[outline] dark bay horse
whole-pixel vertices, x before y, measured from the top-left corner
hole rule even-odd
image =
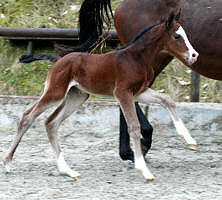
[[[222,67],[222,14],[222,1],[218,0],[159,0],[155,1],[151,0],[124,0],[118,7],[115,12],[114,19],[115,28],[122,43],[124,44],[131,40],[139,31],[139,30],[147,25],[147,22],[151,24],[158,20],[159,16],[165,15],[173,10],[177,11],[180,7],[182,11],[181,13],[180,22],[184,28],[192,45],[197,49],[200,54],[197,61],[193,65],[188,67],[200,74],[209,78],[218,80],[222,80],[222,75],[221,71]],[[166,52],[160,52],[156,60],[155,69],[155,78],[164,69],[173,58],[174,57]],[[122,134],[121,139],[122,139],[121,143],[123,147],[121,150],[127,159],[131,159],[131,152],[128,135],[126,131],[119,132]],[[147,139],[147,143],[143,143],[143,145],[147,146],[146,151],[150,148],[151,141]],[[139,118],[143,118],[144,116],[142,112],[139,112]],[[148,136],[143,137],[148,139],[151,132],[148,132]],[[149,126],[148,122],[144,126]]]
[[[155,60],[160,51],[166,51],[183,61],[188,65],[192,65],[198,59],[198,53],[194,50],[189,41],[182,26],[178,23],[173,12],[167,18],[161,18],[160,22],[147,27],[125,46],[117,50],[114,50],[105,54],[92,54],[77,52],[69,54],[59,59],[55,62],[48,75],[45,82],[45,88],[41,97],[32,107],[25,111],[18,127],[18,131],[7,156],[5,160],[6,169],[8,169],[13,157],[15,151],[24,134],[39,115],[54,105],[58,106],[54,112],[49,116],[45,123],[49,140],[56,154],[59,173],[76,178],[80,176],[78,172],[72,171],[66,163],[61,149],[57,139],[57,132],[61,122],[71,115],[75,109],[87,100],[90,94],[113,96],[119,102],[124,114],[128,126],[128,130],[131,137],[134,148],[135,168],[140,171],[146,180],[154,181],[154,178],[147,167],[142,154],[140,140],[142,136],[140,128],[140,124],[137,116],[134,102],[135,100],[142,103],[156,103],[161,105],[169,111],[178,133],[182,136],[189,145],[196,145],[195,141],[190,135],[177,113],[175,104],[168,95],[161,94],[149,88],[155,77]]]
[[[222,75],[221,71],[222,67],[222,17],[221,13],[222,7],[222,0],[124,0],[118,7],[115,12],[114,19],[115,27],[122,43],[125,44],[128,42],[138,34],[140,30],[148,25],[156,22],[160,18],[158,17],[166,15],[172,11],[177,11],[179,7],[183,10],[180,18],[180,22],[184,28],[192,45],[197,49],[200,54],[197,61],[191,66],[187,66],[200,74],[207,77],[218,80],[222,80]],[[129,143],[129,136],[127,132],[127,126],[122,113],[120,119],[120,156],[124,159],[133,160],[132,153]],[[138,117],[140,121],[143,138],[141,141],[146,152],[151,147],[152,133],[152,127],[146,119],[137,103],[136,105]],[[155,64],[155,78],[164,69],[173,58],[174,57],[167,52],[161,51],[157,57]],[[94,9],[89,6],[95,2],[94,6],[100,6],[97,0],[84,0],[83,5],[89,9]],[[84,8],[80,12],[82,19],[94,18],[89,12],[84,12]],[[84,22],[80,18],[81,29],[87,31],[89,27],[93,27],[88,24],[84,27]],[[83,43],[84,49],[90,48],[90,44],[89,40],[85,40],[85,43]],[[99,34],[98,24],[94,23],[97,27],[92,28]],[[85,38],[89,38],[93,35],[89,30],[88,37],[84,35]],[[110,0],[103,0],[108,5],[110,5]],[[63,55],[67,53],[67,51],[63,51]],[[103,8],[99,11],[102,12]]]
[[[184,28],[191,43],[198,51],[200,55],[196,63],[189,67],[200,74],[209,78],[218,80],[222,80],[222,75],[221,70],[222,64],[222,47],[221,49],[222,41],[222,1],[218,0],[159,0],[155,1],[151,0],[124,0],[116,10],[115,12],[114,21],[118,35],[122,43],[124,44],[131,40],[143,27],[147,26],[147,20],[149,24],[154,23],[158,18],[173,9],[182,8],[180,22]],[[172,60],[172,56],[165,53],[161,53],[157,62],[157,67],[159,72]],[[136,23],[132,23],[132,19],[133,19]]]

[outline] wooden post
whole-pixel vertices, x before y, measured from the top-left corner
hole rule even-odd
[[[148,118],[148,114],[149,106],[147,104],[145,107],[145,113],[144,113],[146,117],[147,118]]]
[[[191,97],[190,101],[193,102],[199,102],[199,97],[200,81],[200,75],[197,73],[193,71],[192,70],[191,77]]]
[[[28,55],[33,55],[33,41],[28,41],[27,52]]]

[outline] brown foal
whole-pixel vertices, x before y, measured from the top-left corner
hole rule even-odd
[[[47,77],[43,94],[36,104],[26,111],[21,119],[16,137],[5,160],[6,169],[9,169],[9,164],[11,163],[13,155],[23,135],[28,129],[35,119],[42,113],[54,105],[59,105],[47,120],[45,124],[49,140],[57,156],[57,163],[60,173],[70,176],[74,178],[78,178],[79,174],[69,168],[65,161],[59,144],[57,138],[57,131],[62,121],[71,115],[73,111],[88,99],[89,94],[93,94],[105,96],[114,96],[117,101],[119,101],[128,125],[128,130],[133,142],[135,162],[135,168],[141,172],[145,179],[153,181],[155,179],[147,167],[142,154],[140,144],[141,133],[140,132],[140,125],[136,114],[134,101],[145,103],[156,103],[161,105],[168,109],[178,132],[186,141],[189,145],[196,145],[195,141],[190,135],[177,113],[175,103],[171,100],[169,96],[153,91],[149,87],[154,78],[154,72],[153,67],[156,57],[160,51],[165,51],[177,57],[190,65],[197,61],[198,54],[190,44],[182,27],[177,22],[172,12],[167,19],[162,19],[160,22],[145,29],[133,40],[127,45],[121,48],[102,55],[83,53],[72,53],[65,56],[55,62]]]

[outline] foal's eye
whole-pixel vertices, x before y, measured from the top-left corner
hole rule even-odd
[[[180,35],[176,33],[173,34],[174,39],[176,39],[176,40],[182,37],[180,36],[182,35]]]

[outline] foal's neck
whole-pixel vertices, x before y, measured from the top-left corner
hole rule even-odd
[[[163,49],[164,45],[163,41],[164,39],[164,37],[165,29],[163,24],[162,24],[155,27],[148,32],[146,33],[133,44],[128,50],[135,59],[143,65],[147,66],[153,65],[153,64],[158,53]]]

